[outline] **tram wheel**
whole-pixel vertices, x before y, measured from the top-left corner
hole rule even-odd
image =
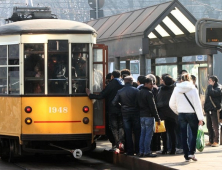
[[[5,161],[9,162],[13,162],[14,158],[15,150],[15,143],[13,139],[1,139],[0,142],[1,153],[0,154],[2,160]]]

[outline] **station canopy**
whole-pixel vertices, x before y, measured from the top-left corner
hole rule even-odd
[[[109,57],[114,57],[116,56],[123,57],[141,54],[148,54],[151,46],[157,45],[170,44],[186,43],[191,44],[198,48],[195,43],[195,28],[196,18],[177,0],[164,3],[128,12],[111,16],[106,17],[95,20],[88,21],[87,24],[93,27],[98,33],[97,39],[97,43],[103,43],[109,46]],[[169,55],[176,55],[177,53],[173,54],[173,53]],[[168,53],[166,51],[165,55]]]

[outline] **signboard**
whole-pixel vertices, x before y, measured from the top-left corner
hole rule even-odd
[[[204,55],[197,55],[196,57],[196,61],[204,61]]]

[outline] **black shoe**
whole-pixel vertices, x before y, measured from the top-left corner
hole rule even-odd
[[[162,152],[163,156],[165,154],[168,154],[166,153],[168,152],[163,150]]]
[[[145,154],[144,157],[156,157],[158,155],[150,153],[149,154]]]
[[[171,155],[175,155],[176,154],[176,150],[171,150],[169,154]]]
[[[138,153],[140,154],[137,154],[138,157],[143,157],[143,153]]]

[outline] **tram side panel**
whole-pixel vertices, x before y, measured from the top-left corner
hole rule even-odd
[[[7,136],[11,136],[20,137],[21,131],[21,97],[7,97],[1,96],[0,99],[0,135]]]

